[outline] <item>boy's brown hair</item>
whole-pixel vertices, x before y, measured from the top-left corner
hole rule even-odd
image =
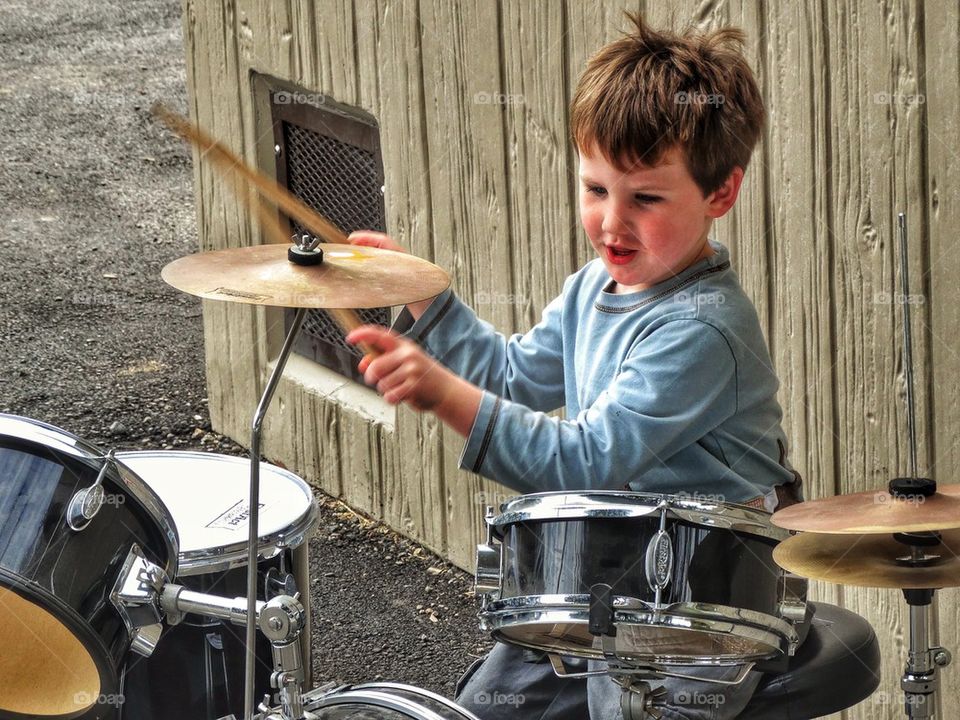
[[[746,168],[765,121],[764,103],[753,74],[742,53],[745,34],[737,28],[724,28],[706,33],[688,31],[682,35],[650,29],[639,13],[625,13],[635,27],[632,32],[600,49],[591,59],[580,78],[572,105],[572,137],[580,151],[590,153],[595,147],[621,171],[628,171],[630,164],[656,165],[666,150],[679,145],[685,156],[688,170],[705,196],[722,185],[734,167]]]

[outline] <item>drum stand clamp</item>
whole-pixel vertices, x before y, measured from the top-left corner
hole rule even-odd
[[[267,716],[272,720],[304,720],[312,716],[303,709],[303,686],[306,681],[301,652],[302,631],[306,625],[306,611],[297,598],[289,595],[279,595],[266,602],[257,600],[255,604],[255,620],[260,630],[270,642],[273,654],[274,670],[271,676],[271,686],[276,689],[281,709]],[[247,597],[226,598],[189,590],[180,585],[167,583],[160,593],[159,602],[170,624],[177,624],[187,612],[243,625],[247,622]],[[258,710],[265,713],[270,712],[268,696]]]

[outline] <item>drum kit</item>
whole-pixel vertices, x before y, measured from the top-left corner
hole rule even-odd
[[[309,486],[295,474],[260,461],[261,426],[307,308],[325,308],[347,329],[358,324],[351,308],[406,304],[436,296],[450,284],[444,270],[410,255],[345,244],[341,232],[183,120],[161,110],[157,113],[224,168],[236,169],[256,190],[316,235],[254,247],[197,253],[175,261],[162,270],[166,282],[197,297],[298,309],[252,418],[249,459],[179,451],[104,452],[63,430],[22,416],[0,417],[0,718],[165,719],[169,717],[274,720],[343,720],[352,719],[477,720],[473,714],[444,698],[415,687],[389,683],[311,687],[307,539],[316,527],[317,507]],[[806,600],[806,577],[857,585],[901,588],[910,607],[911,648],[902,683],[908,717],[933,718],[939,669],[951,661],[948,650],[930,646],[930,606],[936,588],[959,585],[960,489],[913,478],[893,480],[886,496],[864,493],[797,504],[772,515],[747,506],[694,497],[603,491],[537,493],[486,510],[487,538],[478,548],[476,579],[480,624],[494,639],[544,654],[559,677],[607,676],[619,684],[625,720],[662,717],[663,693],[650,684],[668,677],[699,684],[703,668],[731,670],[725,684],[739,683],[753,670],[765,674],[742,718],[761,717],[775,706],[797,718],[827,715],[859,702],[878,687],[877,639],[868,624],[850,611]],[[274,241],[279,231],[259,201],[261,223]]]

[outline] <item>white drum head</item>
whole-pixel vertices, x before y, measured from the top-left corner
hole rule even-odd
[[[117,460],[134,472],[160,497],[172,516],[180,538],[180,575],[197,575],[247,564],[246,545],[249,529],[249,505],[250,461],[246,458],[209,453],[182,451],[135,451],[117,453]],[[304,480],[287,470],[261,462],[260,475],[258,529],[260,558],[271,558],[283,547],[295,547],[301,544],[316,524],[317,506],[310,487]]]

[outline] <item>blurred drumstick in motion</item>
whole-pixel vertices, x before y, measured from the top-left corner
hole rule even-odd
[[[290,241],[276,217],[265,204],[264,199],[271,201],[286,215],[297,222],[325,243],[349,244],[347,236],[337,227],[273,180],[250,166],[240,157],[185,118],[171,111],[161,103],[155,102],[151,108],[152,114],[163,122],[174,132],[194,145],[225,176],[246,181],[261,196],[250,202],[238,188],[238,195],[245,202],[249,202],[258,221],[271,243],[286,244]],[[363,324],[353,309],[325,308],[346,335]],[[359,347],[364,353],[377,357],[381,352],[366,343],[360,343]]]

